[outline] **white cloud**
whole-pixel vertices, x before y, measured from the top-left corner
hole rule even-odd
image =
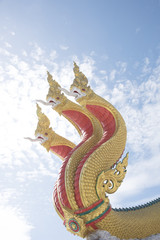
[[[144,63],[142,71],[143,74],[147,74],[151,71],[150,62],[149,58],[147,57],[144,59]]]
[[[33,51],[32,49],[30,56],[31,54],[31,56],[34,60],[38,61],[42,60],[43,54],[44,54],[44,50],[36,43],[31,43],[31,46],[33,46],[33,49],[32,47]]]
[[[96,55],[95,51],[91,51],[90,54],[90,56],[96,56]]]
[[[86,76],[89,80],[90,81],[92,81],[93,77],[95,77],[94,71],[95,67],[95,62],[93,58],[89,56],[84,55],[83,58],[82,63],[78,64],[80,63],[76,63],[79,65],[80,69],[80,71],[82,71]]]
[[[61,86],[63,86],[67,88],[68,88],[68,85],[69,87],[73,78],[74,78],[72,62],[67,62],[63,64],[61,69],[58,69],[58,71],[57,75],[59,75],[58,78],[59,79],[57,79]]]
[[[115,81],[116,79],[116,82],[120,81],[119,78],[121,76],[126,72],[127,68],[127,63],[125,62],[119,61],[117,62],[116,63],[116,68],[112,69],[109,74],[109,80],[111,81]]]
[[[26,51],[24,50],[23,49],[22,54],[23,56],[27,57],[28,55]]]
[[[107,89],[106,84],[104,82],[100,82],[99,80],[99,83],[97,87],[96,88],[96,94],[100,95],[105,94],[105,93]]]
[[[15,36],[16,33],[13,31],[11,33],[12,36]]]
[[[106,61],[110,58],[109,57],[108,55],[102,55],[101,59],[102,57],[102,60]]]
[[[10,43],[6,42],[5,43],[5,47],[10,48],[12,48],[12,45]]]
[[[0,48],[0,55],[1,53],[3,57],[3,54],[5,56],[9,56],[10,54],[10,52],[3,48]]]
[[[118,73],[121,74],[125,73],[127,69],[127,63],[126,62],[118,61],[116,64],[118,68]]]
[[[109,78],[112,82],[115,78],[117,71],[118,70],[114,69],[110,72]]]
[[[106,71],[104,70],[100,70],[100,73],[104,75],[105,73],[106,75]]]
[[[56,59],[57,57],[57,52],[54,50],[52,50],[50,54],[50,57],[52,61]]]
[[[20,240],[31,240],[31,237],[30,232],[33,227],[29,224],[27,222],[23,215],[21,214],[19,210],[10,206],[5,206],[1,205],[0,208],[0,224],[1,228],[0,233],[0,239],[7,240],[13,239]]]
[[[60,49],[65,51],[69,49],[69,47],[65,45],[60,45]]]

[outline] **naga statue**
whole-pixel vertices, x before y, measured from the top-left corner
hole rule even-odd
[[[40,142],[43,147],[57,155],[62,159],[62,164],[54,187],[53,200],[55,208],[59,216],[62,220],[67,230],[83,238],[92,236],[98,231],[106,232],[121,239],[132,239],[136,238],[140,239],[160,233],[160,198],[140,206],[129,208],[116,209],[111,207],[109,196],[118,190],[126,174],[126,170],[128,163],[128,153],[120,160],[125,148],[127,132],[124,120],[116,108],[107,101],[98,95],[89,87],[87,77],[80,71],[78,66],[74,62],[74,73],[75,77],[69,91],[63,88],[54,80],[49,72],[47,72],[48,76],[49,90],[45,101],[41,100],[36,101],[50,106],[57,112],[68,120],[76,129],[81,138],[81,142],[77,145],[57,134],[54,131],[50,126],[50,122],[46,115],[41,110],[37,103],[38,124],[35,133],[36,139],[27,138],[30,140]],[[64,94],[75,97],[77,103],[70,101]]]

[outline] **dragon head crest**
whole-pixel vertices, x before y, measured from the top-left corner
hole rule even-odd
[[[37,103],[37,110],[38,122],[37,127],[35,131],[36,140],[39,140],[42,145],[49,151],[50,145],[50,143],[53,138],[55,132],[53,131],[51,127],[48,126],[50,126],[50,122],[46,115],[43,113],[42,113],[41,109]]]
[[[80,72],[79,68],[75,62],[74,61],[74,66],[73,70],[74,72],[75,78],[72,85],[71,84],[70,90],[73,95],[74,95],[76,100],[79,100],[85,97],[87,97],[88,99],[89,95],[93,92],[92,91],[88,85],[88,80],[85,75],[81,72]]]
[[[61,88],[59,84],[54,80],[53,79],[52,75],[48,72],[47,73],[48,77],[47,78],[50,88],[49,87],[48,93],[46,97],[47,102],[54,108],[60,104],[64,104],[64,103],[66,100],[66,98],[62,92],[61,94]]]

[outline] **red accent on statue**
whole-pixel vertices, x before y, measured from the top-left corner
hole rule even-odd
[[[65,158],[69,153],[72,149],[71,147],[63,145],[59,145],[55,146],[51,146],[50,149],[51,150],[55,153],[62,157],[63,158]]]
[[[70,158],[73,152],[83,144],[93,133],[93,128],[92,124],[90,120],[87,116],[80,112],[72,110],[67,110],[62,112],[64,116],[66,116],[70,119],[78,126],[81,131],[83,135],[83,139],[81,143],[76,146],[66,157],[63,162],[59,173],[58,180],[57,185],[58,183],[58,191],[60,199],[60,200],[63,206],[65,206],[69,208],[71,208],[70,204],[68,200],[66,191],[65,186],[65,169]]]
[[[53,200],[56,207],[60,214],[64,217],[64,213],[60,205],[58,197],[57,186],[57,182],[56,182],[54,187],[53,196]]]
[[[50,147],[51,150],[56,153],[63,158],[65,158],[69,153],[72,149],[71,147],[64,145],[56,145],[58,146],[54,146]],[[64,217],[64,213],[59,202],[58,194],[57,189],[57,182],[56,182],[54,187],[53,196],[53,200],[56,207],[59,212],[62,216],[63,217]]]
[[[99,200],[90,206],[86,208],[80,209],[76,211],[75,210],[75,214],[80,214],[88,211],[92,209],[104,201],[101,199]]]

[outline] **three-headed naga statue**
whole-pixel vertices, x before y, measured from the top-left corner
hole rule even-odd
[[[50,126],[50,122],[46,115],[41,110],[37,103],[38,124],[35,133],[36,139],[28,138],[32,141],[39,141],[43,147],[57,155],[62,159],[62,163],[54,189],[53,198],[55,208],[59,216],[62,220],[67,230],[83,238],[92,235],[98,231],[106,232],[121,239],[126,239],[143,238],[160,233],[160,198],[144,205],[131,208],[115,209],[111,207],[109,196],[118,190],[125,176],[128,163],[128,152],[123,158],[122,155],[125,148],[127,131],[124,120],[116,108],[107,101],[98,95],[89,87],[87,77],[80,71],[78,66],[74,62],[74,73],[75,77],[69,91],[61,87],[52,77],[48,71],[49,90],[45,101],[41,100],[36,101],[50,106],[54,110],[65,117],[76,129],[81,137],[81,142],[77,145],[57,134]],[[78,103],[70,101],[65,95],[73,96]]]

